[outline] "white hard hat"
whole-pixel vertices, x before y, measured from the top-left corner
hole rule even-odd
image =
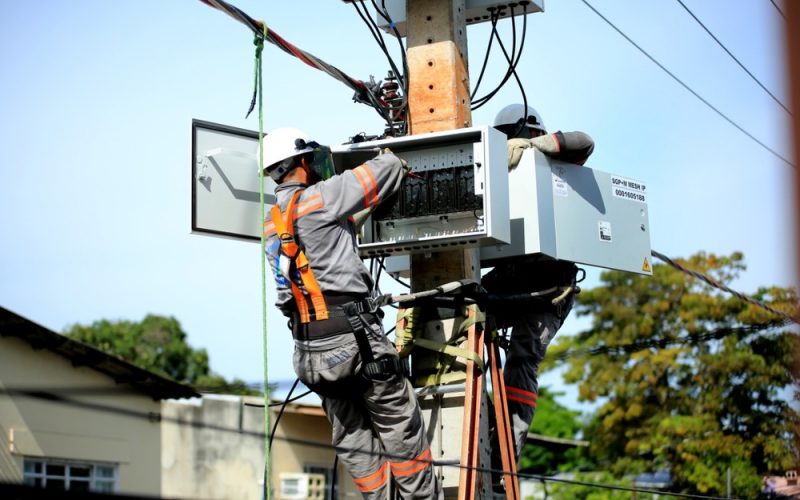
[[[524,104],[512,104],[505,107],[499,111],[495,118],[494,127],[519,125],[523,123],[528,127],[539,130],[546,134],[546,129],[542,119],[538,112],[532,106],[527,106],[527,112]]]
[[[308,144],[312,142],[308,135],[298,129],[289,127],[285,127],[276,129],[266,134],[263,140],[264,159],[265,171],[271,178],[277,182],[290,170],[293,164],[292,158],[315,150]]]

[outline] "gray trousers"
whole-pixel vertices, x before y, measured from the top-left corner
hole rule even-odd
[[[346,333],[329,339],[314,341],[297,341],[293,360],[295,371],[304,384],[322,396],[322,406],[332,426],[332,441],[340,460],[347,468],[365,499],[388,499],[392,477],[402,499],[443,499],[443,493],[431,462],[432,457],[425,433],[424,423],[418,401],[410,383],[404,376],[395,374],[365,384],[359,374],[362,362],[353,333]],[[385,336],[378,320],[369,322],[371,331],[368,337],[375,359],[387,356],[398,357],[395,348]]]
[[[548,346],[562,324],[561,317],[565,317],[571,308],[574,299],[570,295],[562,306],[562,316],[557,315],[555,310],[534,312],[519,315],[512,320],[512,330],[509,347],[504,368],[504,378],[510,419],[513,431],[517,461],[518,461],[535,413],[538,394],[538,368],[545,355]]]

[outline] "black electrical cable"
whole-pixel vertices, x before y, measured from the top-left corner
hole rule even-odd
[[[704,98],[680,79],[635,42],[586,0],[581,0],[584,4],[611,27],[620,35],[675,81],[718,115],[745,135],[766,150],[790,166],[796,169],[796,165],[747,131]]]
[[[731,52],[681,0],[676,0],[687,12],[706,32],[751,78],[779,105],[791,116],[793,116],[792,112],[788,109],[786,105],[782,102],[769,90],[765,86],[762,82],[739,61]]]
[[[516,67],[520,61],[525,42],[527,27],[527,22],[526,7],[524,7],[523,14],[523,33],[520,44],[520,48],[516,58],[510,65],[499,85],[493,90],[483,97],[473,100],[472,105],[473,105],[472,110],[477,109],[485,104],[498,93],[507,82],[510,77],[515,74]],[[505,46],[500,37],[495,24],[492,30],[492,35],[497,38],[498,42],[508,62],[509,57],[505,48]]]
[[[381,260],[380,265],[385,272],[393,279],[398,283],[408,289],[410,289],[410,285],[407,283],[401,280],[392,274],[387,271],[383,261],[382,262]]]
[[[380,29],[370,15],[367,7],[364,3],[364,0],[352,1],[357,12],[369,30],[379,47],[385,55],[390,66],[397,76],[402,78],[394,60],[389,53]],[[363,13],[359,7],[359,3],[364,10]]]
[[[774,0],[769,0],[781,16],[782,17],[786,20],[786,17],[784,13],[776,3]]]
[[[498,93],[512,75],[516,78],[520,86],[522,85],[516,72],[516,68],[521,59],[526,37],[527,29],[527,3],[523,7],[523,27],[519,50],[516,54],[516,58],[510,58],[496,28],[496,21],[492,26],[492,36],[496,37],[499,45],[503,51],[506,58],[509,63],[509,67],[499,85],[493,90],[486,95],[472,101],[472,110],[476,110],[485,104]],[[515,25],[512,21],[512,28],[515,33],[516,30]]]
[[[508,79],[509,75],[513,75],[522,93],[524,105],[524,109],[527,110],[527,99],[524,87],[516,71],[516,64],[519,60],[515,61],[510,57],[498,33],[497,35],[498,44],[502,51],[509,65],[509,69],[507,74],[503,81],[493,92],[483,98],[479,99],[480,103],[478,105],[473,104],[472,109],[474,110],[479,108],[488,102],[502,87]],[[524,119],[521,125],[524,126]],[[524,45],[524,36],[522,42]],[[520,56],[522,50],[520,48]],[[494,33],[497,33],[495,28]]]
[[[479,75],[474,88],[471,94],[471,101],[475,101],[475,95],[476,95],[481,83],[484,76],[494,40],[494,35],[493,31],[490,31],[489,43],[488,43],[486,52],[481,68]],[[491,15],[491,24],[494,29],[495,24],[496,25],[498,18],[496,17],[495,10],[492,10]]]
[[[284,401],[281,407],[277,416],[269,437],[269,442],[268,449],[271,451],[273,440],[280,420],[284,412],[290,398],[294,390],[300,381],[298,377],[293,384],[287,396],[287,400]]]
[[[78,408],[108,413],[126,417],[147,420],[155,424],[166,422],[197,429],[231,433],[264,439],[264,432],[249,431],[238,428],[227,427],[201,422],[188,421],[154,412],[139,411],[82,401],[61,398],[52,394],[46,394],[39,391],[28,391],[14,394]],[[521,478],[600,488],[604,489],[658,494],[666,496],[714,500],[724,500],[718,497],[651,490],[550,477],[533,474],[517,473],[484,467],[475,467],[447,462],[443,463],[435,460],[427,460],[417,459],[421,463],[429,463],[435,466],[449,467],[497,475],[511,474]],[[296,438],[281,437],[277,439],[290,444],[320,448],[328,450],[332,449],[370,455],[374,453],[360,448],[336,447],[331,444]],[[381,456],[387,459],[407,460],[409,457],[393,454],[382,451]],[[0,389],[0,394],[10,392],[6,389]]]

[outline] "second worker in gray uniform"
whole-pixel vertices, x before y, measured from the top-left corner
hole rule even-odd
[[[395,348],[384,334],[380,316],[375,309],[353,311],[353,304],[361,304],[373,294],[373,282],[357,251],[353,215],[380,203],[400,189],[405,173],[402,160],[390,153],[380,155],[356,168],[334,176],[329,153],[297,129],[283,128],[270,132],[264,139],[266,173],[279,183],[276,189],[277,207],[265,221],[266,252],[276,281],[279,309],[290,318],[295,345],[293,363],[298,379],[322,398],[322,406],[332,426],[333,444],[365,499],[387,499],[392,477],[402,498],[425,499],[443,498],[435,472],[418,401],[410,383],[401,372]]]
[[[517,457],[518,461],[536,410],[538,394],[538,369],[548,347],[573,306],[578,268],[571,262],[556,260],[532,260],[521,258],[515,261],[497,266],[482,279],[482,285],[488,292],[496,294],[521,294],[547,290],[553,291],[536,302],[513,301],[492,310],[499,327],[511,328],[511,336],[504,369],[504,380]],[[553,158],[582,165],[594,150],[594,141],[584,132],[563,132],[547,133],[541,118],[533,107],[513,104],[504,108],[497,114],[494,126],[508,136],[509,171],[515,169],[525,149],[534,148]],[[500,461],[495,452],[495,465]],[[560,299],[554,305],[551,299]]]

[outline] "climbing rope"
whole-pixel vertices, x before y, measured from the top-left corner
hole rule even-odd
[[[254,93],[248,113],[249,115],[257,101],[258,105],[258,122],[259,178],[260,184],[259,195],[261,216],[260,221],[265,220],[264,192],[265,188],[264,176],[263,111],[262,62],[262,57],[264,42],[269,33],[266,24],[261,23],[263,30],[255,35],[254,40],[255,50],[254,73]],[[266,240],[263,230],[259,229],[260,234],[261,266],[261,297],[262,319],[263,366],[264,372],[263,395],[265,408],[264,415],[264,429],[265,435],[269,435],[270,425],[268,367],[267,325],[266,246]],[[271,441],[265,437],[265,462],[263,484],[263,499],[270,500],[271,468]]]

